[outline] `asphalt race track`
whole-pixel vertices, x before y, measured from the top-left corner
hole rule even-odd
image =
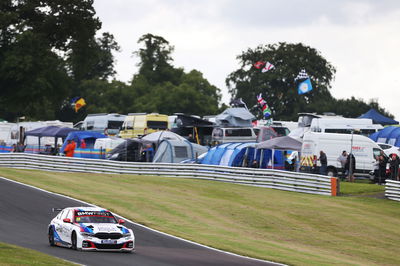
[[[82,252],[60,247],[50,247],[47,238],[47,226],[55,214],[50,210],[54,207],[60,208],[86,205],[74,200],[42,191],[0,178],[0,241],[36,250],[77,263],[87,265],[138,265],[143,266],[180,265],[184,266],[225,265],[234,266],[277,265],[261,261],[240,257],[210,249],[165,235],[127,222],[126,226],[133,229],[136,239],[136,251],[132,253],[106,252]]]

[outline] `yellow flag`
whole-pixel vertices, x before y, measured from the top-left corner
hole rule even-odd
[[[82,98],[78,99],[75,103],[75,112],[79,112],[77,111],[82,107],[86,105],[86,103],[84,99]]]

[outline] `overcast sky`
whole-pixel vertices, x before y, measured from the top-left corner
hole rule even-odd
[[[102,23],[102,30],[112,33],[123,50],[116,54],[116,79],[128,82],[137,71],[138,59],[131,54],[140,47],[137,41],[143,34],[149,33],[163,37],[176,48],[172,55],[175,67],[183,67],[187,72],[193,69],[201,71],[209,82],[222,90],[224,103],[228,103],[230,98],[225,85],[225,78],[239,67],[236,56],[249,48],[254,48],[261,44],[270,44],[280,42],[296,43],[301,42],[318,50],[337,70],[331,89],[333,96],[337,98],[349,98],[353,96],[364,100],[377,99],[380,105],[395,116],[398,121],[400,116],[400,0],[337,0],[333,1],[325,0],[206,0],[112,0],[95,0],[93,4]]]

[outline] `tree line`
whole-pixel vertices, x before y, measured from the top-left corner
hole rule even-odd
[[[114,58],[113,53],[119,52],[120,48],[112,33],[105,32],[100,35],[101,23],[93,7],[93,0],[2,0],[0,4],[0,117],[13,122],[22,115],[31,120],[46,120],[59,119],[63,121],[80,121],[89,113],[106,113],[153,112],[168,114],[178,112],[200,115],[217,114],[228,106],[221,103],[221,89],[211,84],[198,69],[187,71],[173,65],[173,56],[174,46],[161,36],[145,34],[138,41],[141,48],[133,53],[140,58],[138,72],[133,75],[130,82],[123,82],[115,79]],[[249,49],[237,57],[241,66],[225,79],[232,99],[241,98],[251,107],[251,111],[261,119],[261,110],[256,105],[256,94],[262,93],[273,111],[273,118],[280,120],[295,120],[298,112],[333,112],[349,117],[356,117],[374,107],[387,116],[394,117],[373,101],[367,103],[360,99],[336,99],[330,94],[331,84],[336,69],[320,55],[316,49],[300,44],[279,43],[259,46],[254,49]],[[299,96],[293,88],[293,79],[301,67],[307,69],[313,81],[314,90],[305,96]],[[276,69],[267,73],[261,73],[251,68],[252,64],[261,59],[267,59],[276,65]],[[78,96],[83,97],[88,104],[77,113],[71,107],[70,100]]]

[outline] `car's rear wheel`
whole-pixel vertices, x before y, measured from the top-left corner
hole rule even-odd
[[[55,246],[54,236],[54,232],[52,228],[49,228],[48,237],[49,238],[49,242],[50,246]]]
[[[77,250],[77,239],[76,234],[74,231],[71,236],[71,247],[73,250]]]

